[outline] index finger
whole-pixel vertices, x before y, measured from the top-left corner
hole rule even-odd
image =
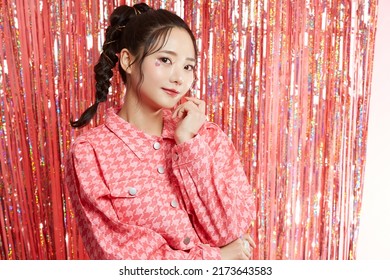
[[[204,101],[195,97],[184,97],[188,100],[191,101],[197,105],[201,112],[205,113],[206,105]]]

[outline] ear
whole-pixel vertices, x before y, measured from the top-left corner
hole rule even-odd
[[[131,74],[132,66],[134,59],[133,55],[126,49],[124,49],[126,48],[122,49],[119,55],[119,61],[122,68],[126,73]]]

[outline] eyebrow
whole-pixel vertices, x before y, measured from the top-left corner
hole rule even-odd
[[[169,54],[175,56],[177,56],[177,53],[173,51],[167,50],[160,50],[161,53],[164,53]],[[196,61],[195,59],[191,57],[187,57],[186,60],[188,60],[192,62],[196,62]]]

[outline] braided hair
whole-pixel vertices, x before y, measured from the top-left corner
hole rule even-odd
[[[122,80],[126,85],[126,71],[122,68],[117,55],[122,49],[126,48],[134,57],[133,63],[137,62],[141,76],[138,84],[138,88],[143,83],[142,64],[145,57],[159,51],[166,41],[173,27],[177,27],[186,30],[189,34],[193,43],[196,56],[197,58],[197,49],[195,37],[186,23],[180,17],[173,13],[163,9],[154,10],[145,3],[139,3],[131,7],[126,5],[118,6],[110,16],[109,21],[110,25],[107,27],[102,52],[97,63],[94,68],[96,85],[95,99],[95,103],[85,110],[77,121],[70,121],[71,126],[75,128],[81,128],[89,123],[96,113],[99,104],[106,101],[111,83],[110,81],[113,75],[113,69],[117,63]]]

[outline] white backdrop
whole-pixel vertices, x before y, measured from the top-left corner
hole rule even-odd
[[[390,0],[379,0],[378,28],[377,28],[372,90],[369,119],[367,155],[366,169],[362,205],[360,229],[357,246],[357,260],[390,260]]]

